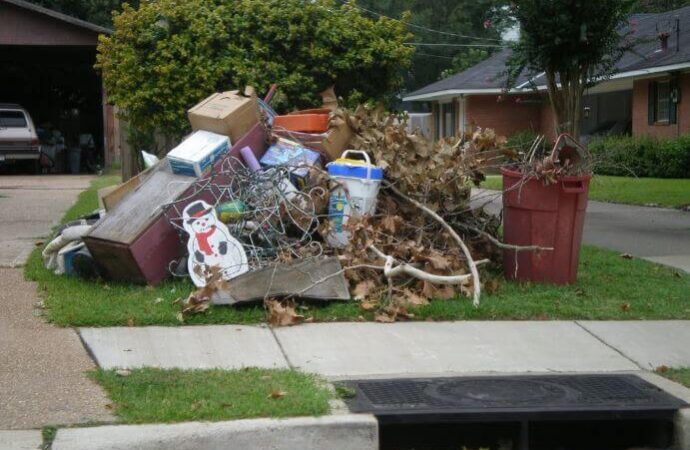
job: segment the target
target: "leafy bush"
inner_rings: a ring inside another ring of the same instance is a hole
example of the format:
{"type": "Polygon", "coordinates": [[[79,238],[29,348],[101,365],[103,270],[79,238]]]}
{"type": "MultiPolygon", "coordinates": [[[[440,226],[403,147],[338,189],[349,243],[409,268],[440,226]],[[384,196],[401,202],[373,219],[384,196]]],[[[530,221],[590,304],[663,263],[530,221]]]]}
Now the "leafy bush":
{"type": "Polygon", "coordinates": [[[526,151],[530,148],[537,136],[535,132],[528,130],[523,130],[525,131],[520,131],[508,137],[506,145],[508,147],[516,150],[517,151],[526,151]]]}
{"type": "Polygon", "coordinates": [[[148,132],[158,130],[170,136],[179,136],[188,130],[186,110],[213,92],[253,85],[258,92],[266,92],[272,83],[279,83],[280,89],[273,105],[282,110],[319,105],[318,92],[334,84],[338,94],[354,101],[385,100],[400,90],[404,68],[408,67],[414,50],[404,44],[412,37],[406,30],[407,15],[400,21],[383,18],[376,20],[366,17],[353,5],[342,5],[332,0],[158,0],[141,3],[137,10],[125,4],[122,12],[113,16],[114,32],[111,36],[101,36],[98,48],[97,66],[102,72],[109,100],[120,108],[120,113],[131,125],[148,132]]]}
{"type": "Polygon", "coordinates": [[[596,172],[605,175],[632,176],[663,178],[690,178],[690,134],[673,139],[658,139],[650,137],[612,136],[600,138],[590,143],[589,149],[596,161],[596,172]]]}

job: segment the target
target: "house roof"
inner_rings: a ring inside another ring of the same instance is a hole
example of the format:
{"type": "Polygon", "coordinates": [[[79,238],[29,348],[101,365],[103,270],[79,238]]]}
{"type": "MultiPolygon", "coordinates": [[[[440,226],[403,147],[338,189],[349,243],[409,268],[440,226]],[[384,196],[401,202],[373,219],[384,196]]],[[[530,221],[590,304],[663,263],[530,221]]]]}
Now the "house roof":
{"type": "Polygon", "coordinates": [[[47,8],[22,0],[0,0],[0,3],[6,3],[59,20],[78,27],[82,28],[101,34],[112,34],[113,31],[107,28],[61,13],[51,9],[47,8]]]}
{"type": "MultiPolygon", "coordinates": [[[[623,36],[630,32],[631,38],[636,39],[635,45],[619,60],[616,66],[617,73],[613,78],[622,78],[671,66],[675,69],[686,64],[690,68],[690,6],[657,14],[637,14],[630,16],[629,22],[622,27],[620,31],[623,36]],[[668,41],[668,49],[661,52],[657,33],[662,30],[667,30],[672,33],[668,41]],[[680,23],[680,32],[677,40],[675,30],[676,17],[680,23]]],[[[462,72],[424,87],[408,94],[404,97],[404,101],[426,101],[454,95],[474,93],[500,93],[505,87],[506,79],[505,70],[507,61],[511,54],[511,49],[504,49],[476,65],[462,72]]],[[[517,88],[525,88],[530,80],[538,85],[544,74],[521,74],[516,83],[517,88]]]]}

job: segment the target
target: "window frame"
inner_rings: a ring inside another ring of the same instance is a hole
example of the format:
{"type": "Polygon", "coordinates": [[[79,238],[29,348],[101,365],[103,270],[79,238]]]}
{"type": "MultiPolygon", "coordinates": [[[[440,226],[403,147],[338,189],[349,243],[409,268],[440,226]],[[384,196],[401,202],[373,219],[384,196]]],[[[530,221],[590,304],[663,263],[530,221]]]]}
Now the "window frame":
{"type": "Polygon", "coordinates": [[[671,82],[668,78],[664,80],[653,81],[656,84],[655,89],[654,110],[654,124],[665,125],[670,124],[671,108],[671,82]],[[665,117],[661,118],[661,105],[663,101],[665,104],[665,117]],[[660,95],[662,86],[665,86],[665,95],[660,95]]]}
{"type": "Polygon", "coordinates": [[[678,77],[673,75],[667,77],[654,79],[648,81],[647,86],[648,95],[647,102],[648,106],[647,121],[647,126],[660,126],[677,125],[679,120],[678,114],[679,114],[680,93],[678,77]],[[661,116],[660,113],[668,104],[667,115],[661,116]],[[658,94],[661,86],[662,95],[658,94]]]}

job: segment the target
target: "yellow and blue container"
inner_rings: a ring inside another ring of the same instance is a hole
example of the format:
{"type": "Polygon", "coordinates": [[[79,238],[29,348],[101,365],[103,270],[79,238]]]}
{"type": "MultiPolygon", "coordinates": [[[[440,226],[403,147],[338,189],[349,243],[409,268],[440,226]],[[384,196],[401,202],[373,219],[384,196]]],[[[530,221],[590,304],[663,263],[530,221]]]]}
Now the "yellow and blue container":
{"type": "Polygon", "coordinates": [[[327,238],[328,243],[334,247],[345,247],[349,241],[349,233],[343,228],[350,217],[375,214],[377,197],[384,174],[383,169],[372,164],[368,155],[365,151],[348,150],[343,153],[342,157],[327,165],[328,171],[332,186],[332,191],[329,204],[329,218],[331,225],[331,233],[327,238]],[[351,155],[362,155],[364,160],[347,158],[351,155]]]}

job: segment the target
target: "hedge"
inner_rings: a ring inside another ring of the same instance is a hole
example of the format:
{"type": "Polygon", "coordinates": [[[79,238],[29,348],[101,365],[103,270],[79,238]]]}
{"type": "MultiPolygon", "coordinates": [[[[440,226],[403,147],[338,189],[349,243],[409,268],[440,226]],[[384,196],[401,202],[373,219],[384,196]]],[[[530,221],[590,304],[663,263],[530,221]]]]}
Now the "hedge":
{"type": "Polygon", "coordinates": [[[589,149],[595,161],[595,172],[604,175],[632,176],[662,178],[690,178],[690,134],[673,139],[658,139],[650,137],[612,136],[599,138],[589,144],[589,149]]]}

